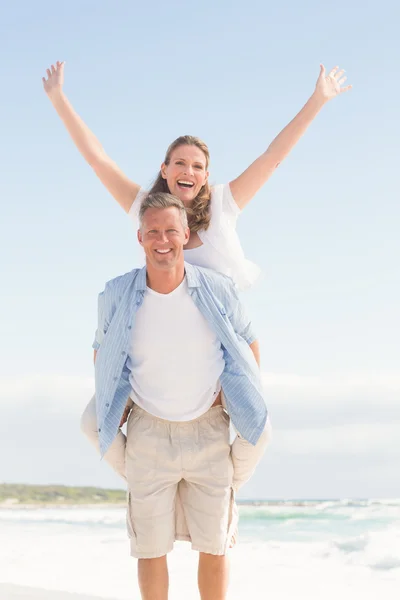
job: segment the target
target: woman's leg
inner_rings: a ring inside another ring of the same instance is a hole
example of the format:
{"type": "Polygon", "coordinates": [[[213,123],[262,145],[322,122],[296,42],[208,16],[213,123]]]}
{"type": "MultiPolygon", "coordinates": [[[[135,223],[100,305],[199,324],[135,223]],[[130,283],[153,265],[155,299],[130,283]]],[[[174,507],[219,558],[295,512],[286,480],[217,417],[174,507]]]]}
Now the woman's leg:
{"type": "Polygon", "coordinates": [[[271,434],[272,430],[269,418],[267,418],[266,425],[256,445],[254,446],[239,436],[237,435],[231,447],[231,453],[234,469],[233,486],[236,492],[250,479],[263,455],[267,446],[271,440],[271,434]]]}
{"type": "MultiPolygon", "coordinates": [[[[106,454],[104,456],[105,461],[111,466],[116,473],[126,480],[125,456],[126,442],[126,436],[119,430],[117,435],[106,454]]],[[[95,396],[93,396],[86,408],[81,418],[81,429],[88,439],[95,447],[99,453],[99,443],[96,410],[96,403],[95,396]]]]}

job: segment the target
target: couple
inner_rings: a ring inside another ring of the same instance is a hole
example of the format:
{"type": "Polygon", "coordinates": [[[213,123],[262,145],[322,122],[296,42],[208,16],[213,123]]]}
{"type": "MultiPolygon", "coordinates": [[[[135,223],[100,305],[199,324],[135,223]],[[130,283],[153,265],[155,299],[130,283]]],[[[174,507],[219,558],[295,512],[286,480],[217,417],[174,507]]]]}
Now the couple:
{"type": "Polygon", "coordinates": [[[296,143],[324,104],[345,90],[343,72],[336,68],[326,75],[322,65],[315,90],[303,109],[244,173],[225,186],[208,186],[209,153],[206,145],[197,138],[183,135],[169,147],[158,177],[148,194],[128,178],[109,157],[73,108],[62,90],[64,63],[56,63],[43,79],[45,90],[79,150],[114,197],[138,225],[138,239],[146,254],[146,266],[110,281],[99,298],[99,321],[94,344],[96,393],[82,417],[83,429],[110,465],[128,481],[128,504],[127,523],[133,557],[137,557],[140,589],[144,600],[165,600],[168,596],[168,573],[166,557],[176,538],[191,541],[193,549],[200,551],[198,583],[202,600],[224,600],[228,583],[227,549],[234,543],[237,521],[235,492],[249,479],[262,455],[271,433],[262,393],[257,339],[235,290],[251,286],[259,270],[245,259],[235,227],[238,215],[296,143]],[[229,421],[238,432],[232,446],[229,442],[229,421]],[[128,417],[126,438],[119,429],[128,417]]]}

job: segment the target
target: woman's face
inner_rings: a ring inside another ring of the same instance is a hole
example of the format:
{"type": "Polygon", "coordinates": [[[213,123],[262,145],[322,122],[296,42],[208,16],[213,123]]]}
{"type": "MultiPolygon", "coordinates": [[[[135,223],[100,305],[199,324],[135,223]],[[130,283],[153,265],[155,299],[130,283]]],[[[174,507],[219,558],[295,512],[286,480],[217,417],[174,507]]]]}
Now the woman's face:
{"type": "Polygon", "coordinates": [[[170,193],[176,196],[185,204],[189,205],[198,194],[203,185],[206,183],[209,174],[206,168],[206,157],[202,151],[197,146],[189,145],[183,145],[176,148],[171,154],[170,161],[167,166],[164,162],[161,166],[161,172],[162,176],[167,182],[170,193]]]}

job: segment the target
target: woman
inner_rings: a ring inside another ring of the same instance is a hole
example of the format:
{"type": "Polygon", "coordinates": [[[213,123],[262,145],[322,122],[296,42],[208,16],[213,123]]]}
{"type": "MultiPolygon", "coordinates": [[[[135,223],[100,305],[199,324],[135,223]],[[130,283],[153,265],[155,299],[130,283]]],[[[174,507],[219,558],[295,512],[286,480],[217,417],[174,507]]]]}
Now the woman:
{"type": "MultiPolygon", "coordinates": [[[[188,213],[191,235],[185,250],[185,260],[191,263],[211,268],[232,277],[240,289],[244,289],[253,283],[259,271],[257,267],[245,259],[236,230],[237,217],[292,149],[321,109],[329,100],[348,90],[352,86],[342,87],[346,79],[343,71],[336,67],[327,74],[322,64],[314,92],[303,108],[273,141],[264,153],[258,158],[238,177],[226,185],[208,186],[209,150],[200,139],[190,136],[183,136],[174,141],[168,149],[155,183],[150,191],[165,191],[173,194],[183,201],[188,213]]],[[[136,221],[144,193],[138,184],[129,179],[108,156],[97,139],[74,110],[63,91],[64,73],[64,63],[58,62],[47,70],[47,78],[43,78],[44,89],[78,149],[111,194],[128,214],[136,221]]],[[[125,479],[125,436],[120,432],[104,458],[125,479]]],[[[98,447],[98,441],[94,397],[86,409],[82,419],[82,428],[91,441],[98,447]]],[[[268,427],[259,444],[252,450],[254,467],[261,455],[269,438],[268,427]]],[[[237,438],[231,452],[237,453],[237,464],[240,471],[241,452],[245,455],[249,450],[244,440],[237,438]]],[[[251,472],[245,470],[237,477],[242,483],[251,476],[251,472]]],[[[129,410],[127,406],[121,425],[126,420],[129,410]]]]}
{"type": "MultiPolygon", "coordinates": [[[[353,86],[342,87],[346,79],[342,70],[335,66],[326,76],[325,68],[321,64],[320,72],[313,94],[302,109],[274,140],[263,154],[258,158],[238,177],[226,185],[209,187],[208,180],[209,153],[206,145],[196,138],[185,136],[177,139],[169,148],[156,181],[151,191],[164,191],[172,193],[182,200],[188,210],[191,232],[190,239],[185,251],[185,261],[212,268],[231,276],[242,290],[253,283],[259,270],[245,259],[235,228],[237,216],[264,184],[298,141],[321,109],[329,100],[350,89],[353,86]]],[[[111,194],[128,214],[135,219],[138,213],[143,192],[138,184],[129,179],[105,152],[98,140],[75,111],[63,91],[65,62],[58,62],[47,70],[47,78],[42,78],[45,91],[73,140],[79,151],[111,194]]]]}

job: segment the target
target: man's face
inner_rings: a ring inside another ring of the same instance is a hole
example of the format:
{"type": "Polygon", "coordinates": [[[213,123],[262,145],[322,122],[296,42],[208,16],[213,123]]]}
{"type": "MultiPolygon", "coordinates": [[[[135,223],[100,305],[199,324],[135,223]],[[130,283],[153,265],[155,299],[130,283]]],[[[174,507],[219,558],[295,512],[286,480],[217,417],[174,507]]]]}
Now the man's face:
{"type": "Polygon", "coordinates": [[[189,241],[190,230],[183,227],[179,211],[176,207],[171,207],[163,209],[148,208],[143,216],[141,229],[138,232],[138,239],[144,250],[146,255],[147,263],[153,267],[162,270],[168,270],[174,268],[179,262],[184,260],[183,255],[183,247],[189,241]]]}

